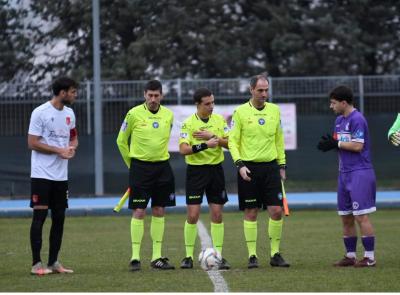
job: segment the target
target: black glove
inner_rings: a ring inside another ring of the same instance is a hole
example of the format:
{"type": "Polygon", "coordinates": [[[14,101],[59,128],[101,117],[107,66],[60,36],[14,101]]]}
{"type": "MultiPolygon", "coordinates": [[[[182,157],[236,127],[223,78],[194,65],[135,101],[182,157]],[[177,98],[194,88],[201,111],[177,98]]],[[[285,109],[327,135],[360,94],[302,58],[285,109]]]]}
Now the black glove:
{"type": "Polygon", "coordinates": [[[324,152],[326,152],[333,149],[337,149],[338,147],[338,141],[335,139],[329,134],[325,135],[327,136],[322,136],[317,146],[318,149],[324,152]]]}

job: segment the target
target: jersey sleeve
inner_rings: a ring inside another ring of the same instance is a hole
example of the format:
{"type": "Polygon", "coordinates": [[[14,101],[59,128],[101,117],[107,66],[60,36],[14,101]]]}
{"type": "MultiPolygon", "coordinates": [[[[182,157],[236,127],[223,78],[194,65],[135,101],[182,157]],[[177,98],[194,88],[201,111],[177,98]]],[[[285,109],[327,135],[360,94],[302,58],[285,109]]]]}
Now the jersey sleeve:
{"type": "Polygon", "coordinates": [[[240,151],[239,146],[240,146],[241,134],[241,126],[240,117],[237,110],[235,110],[235,111],[232,118],[231,124],[231,128],[229,132],[229,136],[228,145],[232,158],[234,162],[241,159],[240,151]]]}
{"type": "Polygon", "coordinates": [[[286,164],[285,148],[284,141],[284,135],[282,126],[280,112],[278,108],[279,116],[279,122],[277,125],[275,140],[275,142],[277,153],[277,162],[279,165],[286,164]]]}
{"type": "Polygon", "coordinates": [[[364,143],[366,130],[366,122],[363,120],[354,120],[356,121],[352,122],[351,127],[350,141],[355,142],[364,143]]]}
{"type": "Polygon", "coordinates": [[[399,113],[396,120],[395,121],[389,130],[388,134],[388,138],[390,138],[391,135],[395,133],[400,131],[400,113],[399,113]]]}
{"type": "Polygon", "coordinates": [[[36,108],[32,113],[31,116],[30,123],[28,131],[28,134],[36,136],[42,136],[44,131],[44,125],[39,112],[38,112],[36,108]]]}
{"type": "Polygon", "coordinates": [[[230,131],[226,121],[224,117],[222,117],[223,131],[223,136],[221,137],[226,138],[230,137],[229,136],[229,131],[230,131]]]}
{"type": "Polygon", "coordinates": [[[130,165],[131,160],[129,156],[129,140],[132,132],[133,126],[132,126],[134,121],[131,112],[128,112],[121,126],[117,139],[117,144],[122,157],[124,161],[129,169],[130,165]]]}
{"type": "Polygon", "coordinates": [[[190,123],[187,121],[189,120],[185,120],[182,125],[181,128],[179,136],[179,145],[183,143],[190,145],[190,127],[190,123]]]}

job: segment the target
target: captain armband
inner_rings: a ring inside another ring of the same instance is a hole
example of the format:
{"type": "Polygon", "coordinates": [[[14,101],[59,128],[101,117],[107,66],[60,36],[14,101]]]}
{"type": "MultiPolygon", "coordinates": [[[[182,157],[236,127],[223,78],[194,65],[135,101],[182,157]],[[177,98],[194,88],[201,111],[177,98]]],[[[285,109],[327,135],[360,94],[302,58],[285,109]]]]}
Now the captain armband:
{"type": "Polygon", "coordinates": [[[193,145],[192,148],[193,153],[197,153],[201,151],[206,150],[208,147],[206,143],[200,143],[202,144],[193,145]]]}

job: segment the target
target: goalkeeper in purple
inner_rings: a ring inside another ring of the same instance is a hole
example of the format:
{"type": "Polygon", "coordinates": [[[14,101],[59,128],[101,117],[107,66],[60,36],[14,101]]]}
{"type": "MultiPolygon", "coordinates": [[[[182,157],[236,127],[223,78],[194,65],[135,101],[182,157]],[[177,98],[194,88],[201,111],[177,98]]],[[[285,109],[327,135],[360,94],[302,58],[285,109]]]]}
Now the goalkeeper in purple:
{"type": "Polygon", "coordinates": [[[333,136],[329,135],[322,137],[317,148],[325,152],[333,149],[338,151],[339,157],[339,165],[338,188],[337,200],[338,214],[342,217],[344,243],[347,253],[343,258],[334,264],[335,266],[342,267],[352,266],[357,267],[374,267],[376,263],[374,255],[374,249],[375,239],[374,230],[368,215],[376,210],[375,202],[376,198],[376,180],[374,171],[370,156],[370,141],[368,127],[366,120],[362,114],[353,106],[353,94],[351,89],[345,86],[337,86],[330,94],[330,107],[338,116],[335,122],[334,132],[333,136]],[[357,235],[356,224],[358,225],[361,236],[361,241],[365,250],[363,259],[358,260],[356,258],[357,235]]]}

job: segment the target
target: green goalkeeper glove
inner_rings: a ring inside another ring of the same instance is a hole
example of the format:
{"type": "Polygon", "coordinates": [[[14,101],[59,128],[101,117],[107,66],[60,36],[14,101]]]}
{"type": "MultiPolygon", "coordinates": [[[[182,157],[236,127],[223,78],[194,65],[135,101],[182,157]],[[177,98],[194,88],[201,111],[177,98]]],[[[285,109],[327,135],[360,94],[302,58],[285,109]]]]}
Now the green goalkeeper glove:
{"type": "Polygon", "coordinates": [[[399,113],[396,120],[390,129],[388,133],[388,138],[391,144],[395,146],[399,146],[400,144],[400,115],[399,113]]]}

